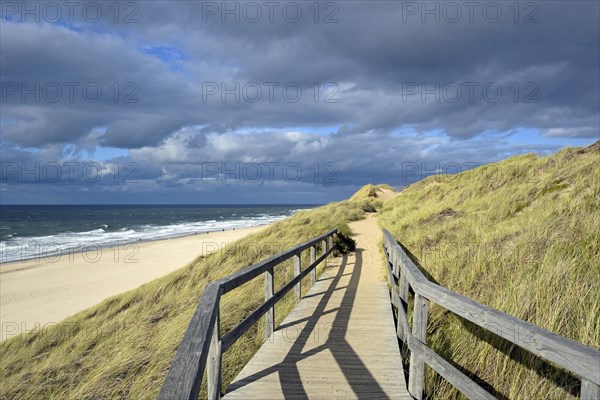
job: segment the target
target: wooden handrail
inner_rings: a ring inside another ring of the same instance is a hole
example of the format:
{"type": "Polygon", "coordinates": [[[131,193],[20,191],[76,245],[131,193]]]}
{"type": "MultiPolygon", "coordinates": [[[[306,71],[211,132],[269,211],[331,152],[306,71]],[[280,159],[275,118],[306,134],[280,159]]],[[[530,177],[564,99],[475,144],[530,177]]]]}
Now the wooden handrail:
{"type": "Polygon", "coordinates": [[[476,383],[426,346],[427,310],[429,300],[454,313],[526,350],[571,372],[582,380],[581,399],[600,400],[600,355],[599,351],[477,302],[429,281],[412,261],[390,233],[383,228],[384,248],[387,259],[388,279],[392,292],[391,301],[398,314],[397,323],[397,335],[407,345],[411,352],[411,368],[409,374],[409,391],[414,398],[422,399],[423,373],[422,362],[426,363],[470,399],[491,399],[495,398],[476,383]],[[415,295],[415,316],[411,333],[406,312],[408,301],[408,286],[412,287],[415,295]],[[419,314],[425,318],[419,320],[419,314]]]}
{"type": "Polygon", "coordinates": [[[274,331],[274,305],[294,287],[299,295],[302,280],[330,255],[337,246],[333,244],[333,238],[338,233],[335,229],[326,233],[212,283],[207,285],[181,342],[158,396],[159,400],[172,400],[176,399],[197,400],[205,370],[207,374],[208,394],[209,399],[219,399],[221,394],[221,362],[222,354],[253,325],[264,315],[266,315],[266,338],[274,331]],[[265,273],[265,302],[222,337],[219,329],[220,321],[219,303],[222,295],[265,273]],[[273,292],[273,281],[274,267],[293,257],[296,259],[295,277],[274,294],[273,292]],[[322,255],[316,260],[311,256],[311,263],[303,271],[300,267],[300,253],[305,250],[311,248],[311,255],[315,254],[318,243],[322,243],[322,255]]]}

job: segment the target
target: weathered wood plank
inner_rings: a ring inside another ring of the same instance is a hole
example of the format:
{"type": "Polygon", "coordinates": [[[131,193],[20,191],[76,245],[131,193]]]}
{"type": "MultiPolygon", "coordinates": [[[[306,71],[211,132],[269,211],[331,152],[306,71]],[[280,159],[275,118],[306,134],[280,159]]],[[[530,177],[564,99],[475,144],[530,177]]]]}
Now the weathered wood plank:
{"type": "Polygon", "coordinates": [[[391,301],[392,305],[396,308],[397,316],[397,326],[396,331],[397,337],[406,343],[406,335],[411,333],[408,324],[406,313],[406,311],[398,293],[398,286],[396,280],[392,278],[393,272],[390,263],[386,262],[388,274],[388,283],[391,288],[391,301]]]}
{"type": "Polygon", "coordinates": [[[600,400],[600,386],[593,383],[584,379],[583,379],[581,383],[581,387],[580,400],[600,400]]]}
{"type": "MultiPolygon", "coordinates": [[[[315,262],[316,258],[316,246],[314,245],[310,247],[310,264],[312,264],[315,262]]],[[[313,269],[310,275],[311,279],[310,281],[311,287],[316,281],[316,269],[317,268],[313,269]]]]}
{"type": "Polygon", "coordinates": [[[600,352],[575,341],[561,336],[475,301],[431,282],[426,278],[395,241],[389,232],[384,229],[383,234],[387,238],[391,250],[396,253],[402,263],[401,268],[413,290],[420,295],[456,314],[493,333],[555,364],[596,385],[600,385],[600,352]]]}
{"type": "Polygon", "coordinates": [[[548,331],[533,324],[521,320],[487,306],[478,303],[473,300],[457,294],[437,285],[432,284],[419,290],[423,295],[436,303],[462,317],[529,351],[570,371],[582,378],[589,380],[594,383],[600,382],[600,352],[574,341],[548,331]]]}
{"type": "Polygon", "coordinates": [[[408,337],[408,345],[412,353],[415,353],[438,373],[455,387],[462,393],[470,399],[477,400],[495,400],[496,398],[483,389],[479,385],[425,345],[411,336],[408,337]]]}
{"type": "MultiPolygon", "coordinates": [[[[266,271],[265,274],[264,290],[265,292],[265,302],[272,298],[274,294],[274,268],[266,271]]],[[[265,331],[266,341],[269,338],[275,329],[275,305],[269,308],[265,314],[265,331]]]]}
{"type": "Polygon", "coordinates": [[[408,318],[406,313],[403,308],[398,308],[397,321],[398,319],[397,335],[403,342],[408,344],[408,338],[412,335],[408,322],[408,318]]]}
{"type": "MultiPolygon", "coordinates": [[[[325,254],[327,251],[327,244],[326,240],[322,240],[321,242],[322,254],[325,254]]],[[[326,268],[327,267],[327,263],[326,259],[323,263],[324,268],[326,268]]]]}
{"type": "MultiPolygon", "coordinates": [[[[428,300],[416,293],[414,303],[413,323],[412,330],[412,337],[426,345],[426,343],[428,312],[428,300]]],[[[412,351],[410,358],[410,364],[408,388],[411,395],[416,399],[421,400],[423,395],[424,377],[424,365],[423,360],[419,353],[412,351]]]]}
{"type": "MultiPolygon", "coordinates": [[[[294,257],[294,277],[296,277],[300,276],[301,270],[301,255],[297,253],[294,257]]],[[[294,290],[295,296],[295,300],[298,301],[301,299],[301,289],[302,283],[300,279],[299,282],[295,285],[294,290]]]]}
{"type": "Polygon", "coordinates": [[[197,399],[207,359],[211,336],[214,328],[220,288],[218,284],[214,283],[206,286],[198,306],[194,313],[166,377],[158,397],[159,400],[183,399],[193,400],[197,399]]]}
{"type": "Polygon", "coordinates": [[[222,352],[220,336],[220,326],[219,307],[218,305],[215,311],[216,317],[212,334],[207,362],[207,383],[208,399],[213,400],[219,400],[221,396],[221,370],[222,352]]]}
{"type": "Polygon", "coordinates": [[[408,303],[409,291],[409,286],[408,281],[404,273],[400,275],[399,293],[400,297],[404,303],[405,308],[408,303]]]}

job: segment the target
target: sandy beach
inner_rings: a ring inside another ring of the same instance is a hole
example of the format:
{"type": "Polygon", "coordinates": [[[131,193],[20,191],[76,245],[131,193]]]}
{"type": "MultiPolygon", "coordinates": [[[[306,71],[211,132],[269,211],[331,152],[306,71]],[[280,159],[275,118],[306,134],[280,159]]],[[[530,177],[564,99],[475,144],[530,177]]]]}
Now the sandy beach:
{"type": "Polygon", "coordinates": [[[227,244],[266,227],[262,226],[189,236],[180,238],[139,243],[84,253],[67,254],[50,258],[0,264],[0,321],[1,325],[0,342],[20,332],[43,328],[94,305],[111,296],[136,288],[145,283],[183,267],[199,256],[212,252],[227,244]]]}

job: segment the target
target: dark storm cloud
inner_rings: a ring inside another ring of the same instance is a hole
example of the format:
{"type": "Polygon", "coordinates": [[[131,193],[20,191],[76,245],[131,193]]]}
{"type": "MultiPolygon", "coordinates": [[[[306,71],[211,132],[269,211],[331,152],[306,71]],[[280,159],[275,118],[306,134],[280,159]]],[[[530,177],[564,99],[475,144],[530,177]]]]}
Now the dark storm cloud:
{"type": "Polygon", "coordinates": [[[277,3],[271,15],[265,2],[120,2],[117,15],[112,2],[81,2],[70,16],[64,8],[61,20],[50,24],[42,2],[3,2],[0,42],[2,94],[0,125],[4,157],[22,157],[19,147],[42,149],[30,156],[65,159],[64,146],[90,151],[97,145],[133,150],[125,161],[139,163],[142,180],[166,187],[192,188],[198,178],[198,162],[336,162],[340,184],[353,187],[368,180],[395,181],[404,161],[433,162],[453,160],[485,162],[525,150],[548,152],[560,144],[515,145],[505,135],[527,127],[549,138],[597,138],[600,119],[598,2],[509,2],[474,2],[471,9],[462,2],[399,2],[381,1],[321,2],[316,16],[313,2],[277,3]],[[38,8],[41,15],[21,14],[23,7],[38,8]],[[89,18],[99,6],[102,18],[89,18]],[[301,9],[302,16],[294,23],[295,8],[301,9]],[[56,85],[63,91],[56,100],[56,85]],[[235,91],[223,96],[223,89],[235,91]],[[301,98],[294,97],[300,87],[301,98]]]}

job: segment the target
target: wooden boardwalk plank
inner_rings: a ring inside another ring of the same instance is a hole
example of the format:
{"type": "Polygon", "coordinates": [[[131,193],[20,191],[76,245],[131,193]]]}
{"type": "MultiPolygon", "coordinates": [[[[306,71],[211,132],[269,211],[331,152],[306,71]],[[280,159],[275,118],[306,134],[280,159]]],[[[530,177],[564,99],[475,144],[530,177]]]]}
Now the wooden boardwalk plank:
{"type": "Polygon", "coordinates": [[[402,399],[411,399],[407,391],[386,282],[382,270],[383,262],[377,246],[381,236],[376,224],[366,220],[353,223],[351,227],[357,234],[357,252],[340,258],[330,260],[326,271],[228,387],[224,399],[381,399],[385,398],[402,399]],[[369,228],[374,224],[375,238],[369,228]]]}

